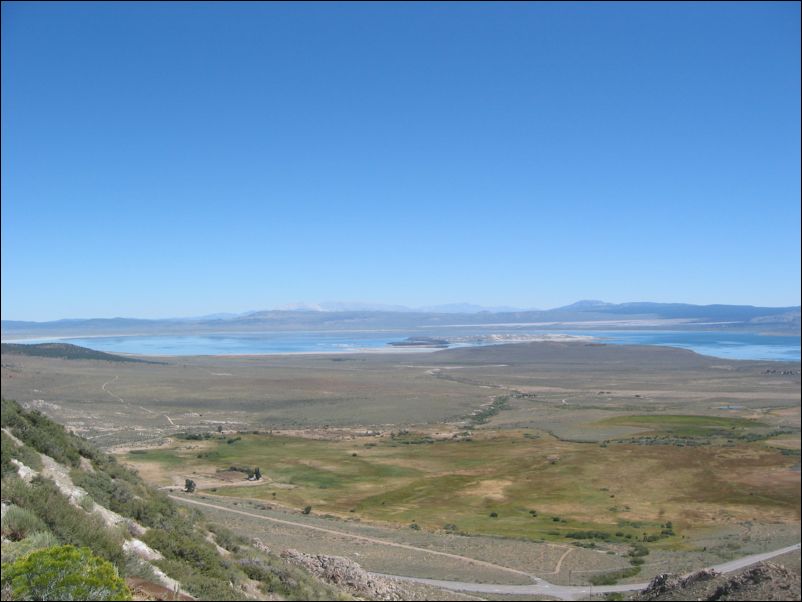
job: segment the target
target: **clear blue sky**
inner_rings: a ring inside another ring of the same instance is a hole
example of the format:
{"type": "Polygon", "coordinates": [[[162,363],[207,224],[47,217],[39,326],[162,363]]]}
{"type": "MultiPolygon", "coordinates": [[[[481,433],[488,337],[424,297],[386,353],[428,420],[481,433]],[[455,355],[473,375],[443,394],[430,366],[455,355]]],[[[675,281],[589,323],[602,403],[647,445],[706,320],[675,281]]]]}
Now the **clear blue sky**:
{"type": "Polygon", "coordinates": [[[783,305],[800,303],[800,7],[799,3],[555,4],[192,4],[2,3],[2,317],[6,319],[127,316],[160,317],[268,308],[295,301],[356,300],[415,305],[456,302],[548,308],[588,297],[615,302],[638,300],[783,305]]]}

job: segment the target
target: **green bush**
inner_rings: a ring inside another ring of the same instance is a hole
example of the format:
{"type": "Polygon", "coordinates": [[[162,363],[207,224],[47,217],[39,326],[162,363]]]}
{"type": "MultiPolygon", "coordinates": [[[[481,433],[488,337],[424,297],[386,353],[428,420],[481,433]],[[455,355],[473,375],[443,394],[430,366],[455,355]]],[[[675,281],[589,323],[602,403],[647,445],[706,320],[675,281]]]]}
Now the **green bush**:
{"type": "Polygon", "coordinates": [[[239,600],[249,600],[245,595],[236,591],[229,586],[229,581],[235,583],[234,574],[230,575],[225,578],[207,575],[193,567],[189,563],[173,559],[166,559],[157,562],[158,566],[167,574],[180,582],[189,593],[201,600],[214,600],[218,601],[239,600]]]}
{"type": "Polygon", "coordinates": [[[47,528],[41,519],[29,510],[12,504],[8,509],[2,519],[2,536],[13,541],[19,541],[33,533],[47,531],[47,528]]]}
{"type": "Polygon", "coordinates": [[[631,545],[628,555],[632,557],[641,557],[649,555],[649,549],[645,544],[636,542],[631,545]]]}
{"type": "Polygon", "coordinates": [[[0,435],[0,461],[2,465],[2,477],[4,478],[8,475],[12,475],[17,472],[17,468],[11,462],[16,445],[6,433],[3,431],[0,435]]]}
{"type": "Polygon", "coordinates": [[[2,432],[2,475],[11,474],[16,474],[18,468],[10,462],[12,458],[18,460],[30,468],[37,471],[42,470],[42,464],[40,454],[30,447],[26,445],[19,446],[4,432],[2,432]]]}
{"type": "Polygon", "coordinates": [[[69,433],[60,425],[52,421],[39,411],[24,412],[17,402],[5,399],[2,404],[2,412],[0,416],[2,427],[9,428],[15,436],[38,451],[50,456],[60,463],[75,467],[80,464],[80,456],[79,449],[84,445],[78,446],[79,438],[69,433]]]}
{"type": "Polygon", "coordinates": [[[99,469],[92,473],[74,469],[70,474],[75,484],[85,489],[92,497],[95,502],[148,527],[165,528],[171,525],[176,513],[176,508],[165,494],[153,490],[142,483],[138,476],[116,463],[100,461],[99,469]]]}
{"type": "Polygon", "coordinates": [[[210,577],[227,580],[226,569],[212,544],[204,539],[199,533],[184,534],[160,529],[151,529],[141,538],[150,546],[157,549],[168,559],[188,563],[195,571],[210,577]]]}
{"type": "Polygon", "coordinates": [[[131,600],[130,592],[112,564],[96,556],[88,549],[67,545],[40,550],[16,561],[2,566],[2,586],[4,591],[10,590],[12,600],[131,600]]]}
{"type": "Polygon", "coordinates": [[[12,562],[29,554],[34,551],[50,547],[56,546],[60,543],[54,535],[46,530],[41,532],[34,532],[18,542],[4,542],[2,548],[2,563],[12,562]]]}
{"type": "Polygon", "coordinates": [[[565,534],[565,537],[575,539],[598,539],[606,541],[610,539],[609,533],[603,531],[591,530],[586,531],[576,531],[565,534]]]}
{"type": "Polygon", "coordinates": [[[251,554],[238,560],[238,566],[249,578],[260,582],[260,588],[264,593],[273,595],[277,594],[282,598],[288,600],[335,600],[350,599],[344,597],[333,588],[321,582],[302,569],[291,565],[270,554],[251,554]]]}
{"type": "Polygon", "coordinates": [[[208,528],[211,532],[215,534],[215,539],[218,545],[231,552],[238,552],[241,546],[247,543],[247,540],[221,525],[211,524],[208,528]]]}
{"type": "Polygon", "coordinates": [[[50,480],[37,477],[29,485],[17,477],[3,479],[3,496],[14,504],[33,512],[59,540],[65,543],[90,548],[94,553],[119,566],[124,565],[124,555],[121,548],[123,536],[118,532],[108,529],[102,519],[96,515],[88,514],[82,510],[71,505],[50,480]]]}
{"type": "Polygon", "coordinates": [[[590,583],[597,586],[602,585],[615,585],[619,580],[637,575],[640,571],[640,567],[630,567],[632,568],[624,569],[619,571],[597,575],[595,575],[589,578],[590,583]]]}

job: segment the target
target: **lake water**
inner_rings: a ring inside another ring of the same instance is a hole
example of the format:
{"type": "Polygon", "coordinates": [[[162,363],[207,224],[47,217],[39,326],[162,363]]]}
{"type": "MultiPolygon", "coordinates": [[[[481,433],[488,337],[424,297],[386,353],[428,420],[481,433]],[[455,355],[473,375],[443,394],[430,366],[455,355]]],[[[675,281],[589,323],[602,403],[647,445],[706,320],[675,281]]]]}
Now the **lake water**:
{"type": "MultiPolygon", "coordinates": [[[[497,328],[473,328],[456,331],[452,328],[404,331],[271,332],[226,334],[138,336],[110,336],[63,338],[58,340],[105,352],[171,356],[188,355],[229,355],[373,351],[414,351],[409,349],[391,347],[387,343],[400,341],[412,336],[447,337],[498,334],[532,335],[541,334],[565,334],[596,337],[600,342],[615,344],[635,344],[664,345],[688,349],[701,354],[730,359],[743,359],[800,361],[800,336],[768,336],[740,333],[665,331],[533,330],[523,328],[507,329],[497,328]]],[[[51,338],[23,341],[27,343],[55,341],[51,338]]]]}

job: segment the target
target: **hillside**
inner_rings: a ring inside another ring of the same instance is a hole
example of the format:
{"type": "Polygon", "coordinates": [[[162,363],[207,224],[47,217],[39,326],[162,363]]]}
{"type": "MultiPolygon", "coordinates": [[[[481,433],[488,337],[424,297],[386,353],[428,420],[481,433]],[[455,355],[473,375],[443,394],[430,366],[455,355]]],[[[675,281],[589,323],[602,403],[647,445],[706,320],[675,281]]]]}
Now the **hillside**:
{"type": "Polygon", "coordinates": [[[75,345],[63,343],[24,344],[2,343],[0,347],[3,354],[57,358],[75,360],[97,360],[115,362],[132,362],[154,364],[164,363],[106,353],[75,345]]]}
{"type": "Polygon", "coordinates": [[[147,485],[134,473],[38,412],[26,412],[15,401],[2,401],[2,527],[3,600],[15,598],[5,577],[15,562],[38,550],[58,550],[65,544],[89,549],[96,558],[109,562],[139,599],[172,599],[177,590],[183,599],[228,600],[266,599],[309,600],[349,599],[347,594],[324,583],[255,542],[237,536],[220,526],[207,523],[199,513],[180,506],[147,485]]]}

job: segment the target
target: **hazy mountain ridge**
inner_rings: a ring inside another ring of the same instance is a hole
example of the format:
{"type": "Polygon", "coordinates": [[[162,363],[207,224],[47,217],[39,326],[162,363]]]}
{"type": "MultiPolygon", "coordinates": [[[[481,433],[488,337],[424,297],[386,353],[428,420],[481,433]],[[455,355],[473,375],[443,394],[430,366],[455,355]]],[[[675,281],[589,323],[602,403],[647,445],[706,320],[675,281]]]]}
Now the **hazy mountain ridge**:
{"type": "Polygon", "coordinates": [[[567,306],[548,310],[540,310],[458,313],[423,311],[370,310],[328,311],[303,309],[257,311],[225,318],[147,319],[117,318],[70,319],[47,322],[2,320],[3,337],[47,335],[52,336],[81,335],[210,333],[217,332],[257,332],[261,330],[292,330],[381,329],[508,324],[530,324],[543,328],[661,328],[684,329],[741,329],[758,332],[774,332],[786,334],[798,334],[800,330],[800,307],[761,307],[741,305],[697,305],[678,303],[635,302],[614,304],[597,301],[581,301],[567,306]]]}

